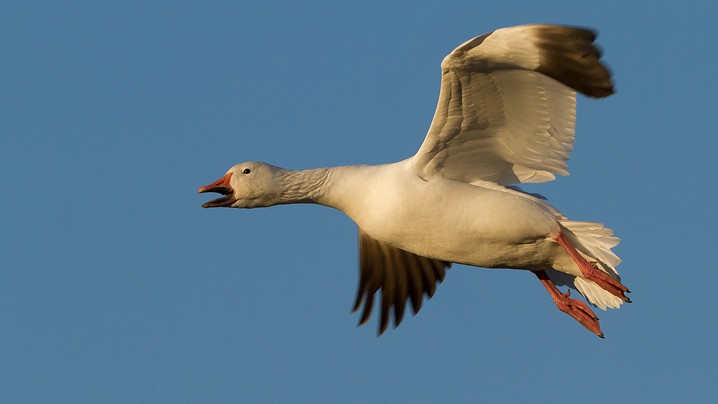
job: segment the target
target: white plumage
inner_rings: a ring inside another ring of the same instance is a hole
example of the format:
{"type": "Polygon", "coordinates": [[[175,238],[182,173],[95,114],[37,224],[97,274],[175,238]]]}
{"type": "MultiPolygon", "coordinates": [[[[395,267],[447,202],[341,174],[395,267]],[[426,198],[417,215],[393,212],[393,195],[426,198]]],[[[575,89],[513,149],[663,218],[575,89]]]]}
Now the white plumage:
{"type": "Polygon", "coordinates": [[[587,305],[558,291],[555,285],[566,285],[577,290],[599,308],[617,308],[628,300],[615,268],[621,260],[610,250],[620,241],[600,223],[571,221],[540,197],[522,192],[510,184],[548,181],[567,173],[567,162],[574,143],[576,90],[594,98],[613,94],[609,71],[601,64],[599,51],[593,46],[594,34],[586,29],[547,25],[527,25],[501,29],[464,42],[442,61],[442,81],[437,109],[425,140],[416,155],[401,162],[377,166],[351,166],[292,171],[257,162],[241,163],[231,168],[218,182],[200,188],[199,192],[218,192],[225,195],[202,206],[206,207],[256,208],[289,203],[317,203],[341,210],[358,224],[360,239],[360,280],[355,309],[364,306],[360,325],[370,317],[375,295],[381,289],[380,333],[386,329],[393,310],[395,327],[401,322],[407,300],[416,314],[420,307],[423,293],[431,297],[452,262],[484,267],[526,269],[536,274],[559,307],[597,335],[603,336],[597,318],[587,305]]]}

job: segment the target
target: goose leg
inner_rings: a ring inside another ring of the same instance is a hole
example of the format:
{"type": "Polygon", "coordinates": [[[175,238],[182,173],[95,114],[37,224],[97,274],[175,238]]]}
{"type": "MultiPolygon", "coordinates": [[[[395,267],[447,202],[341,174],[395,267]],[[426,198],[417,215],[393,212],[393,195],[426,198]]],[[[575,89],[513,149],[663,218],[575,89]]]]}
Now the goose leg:
{"type": "Polygon", "coordinates": [[[583,302],[579,300],[570,298],[570,290],[563,295],[551,280],[546,272],[542,270],[533,272],[538,278],[551,296],[559,310],[569,315],[576,320],[587,329],[601,338],[605,338],[599,326],[598,318],[592,310],[583,302]]]}
{"type": "Polygon", "coordinates": [[[592,263],[587,260],[581,255],[564,235],[561,233],[555,238],[556,242],[564,248],[580,269],[584,278],[591,280],[610,293],[620,298],[625,302],[629,303],[632,301],[624,294],[631,291],[619,281],[613,278],[609,275],[596,267],[596,263],[592,263]]]}

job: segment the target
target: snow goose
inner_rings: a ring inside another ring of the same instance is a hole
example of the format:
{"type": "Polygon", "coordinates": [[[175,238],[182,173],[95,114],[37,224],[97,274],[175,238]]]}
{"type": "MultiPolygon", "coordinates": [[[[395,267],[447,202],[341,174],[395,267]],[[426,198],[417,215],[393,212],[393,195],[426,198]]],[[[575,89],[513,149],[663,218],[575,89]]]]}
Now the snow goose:
{"type": "Polygon", "coordinates": [[[396,163],[376,166],[347,166],[293,171],[258,162],[247,162],[235,165],[218,181],[199,188],[199,193],[216,192],[224,195],[201,206],[206,207],[254,208],[296,203],[314,203],[338,209],[348,215],[359,226],[360,276],[354,311],[364,305],[359,324],[364,324],[371,314],[375,294],[380,291],[379,335],[385,331],[393,310],[394,326],[399,326],[408,300],[415,314],[420,310],[424,293],[431,298],[452,262],[490,268],[524,269],[534,273],[560,309],[596,335],[603,337],[596,315],[586,303],[570,297],[570,289],[576,289],[591,304],[605,310],[630,301],[615,269],[621,260],[610,250],[620,242],[609,229],[599,223],[570,220],[539,196],[523,192],[511,184],[550,181],[558,174],[567,175],[567,163],[574,139],[576,91],[597,99],[614,93],[609,72],[600,60],[600,52],[593,44],[596,35],[588,29],[551,25],[525,25],[495,30],[463,43],[443,60],[441,86],[437,109],[425,140],[415,156],[396,163]],[[569,286],[565,294],[556,287],[569,286]]]}

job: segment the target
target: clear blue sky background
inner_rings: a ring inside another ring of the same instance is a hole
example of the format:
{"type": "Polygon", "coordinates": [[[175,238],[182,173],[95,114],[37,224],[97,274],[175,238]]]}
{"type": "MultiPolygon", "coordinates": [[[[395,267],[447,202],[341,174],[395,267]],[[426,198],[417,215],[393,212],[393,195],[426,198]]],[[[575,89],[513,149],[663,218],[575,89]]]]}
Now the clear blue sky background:
{"type": "Polygon", "coordinates": [[[441,1],[431,5],[408,2],[130,1],[21,1],[4,3],[0,12],[0,313],[0,402],[549,402],[701,402],[716,398],[716,245],[716,123],[718,8],[714,2],[441,1]],[[534,188],[573,218],[605,222],[624,240],[617,250],[624,261],[619,268],[635,302],[617,311],[599,312],[607,339],[599,340],[557,309],[536,279],[528,273],[455,266],[419,315],[377,339],[375,323],[356,329],[357,314],[350,314],[357,280],[356,226],[339,212],[314,206],[289,206],[249,211],[200,209],[207,197],[196,195],[196,188],[216,179],[237,161],[260,160],[290,168],[393,162],[413,155],[422,141],[437,102],[440,60],[460,42],[495,28],[529,22],[564,23],[598,28],[605,58],[614,71],[618,94],[602,101],[579,99],[578,133],[569,176],[534,188]]]}

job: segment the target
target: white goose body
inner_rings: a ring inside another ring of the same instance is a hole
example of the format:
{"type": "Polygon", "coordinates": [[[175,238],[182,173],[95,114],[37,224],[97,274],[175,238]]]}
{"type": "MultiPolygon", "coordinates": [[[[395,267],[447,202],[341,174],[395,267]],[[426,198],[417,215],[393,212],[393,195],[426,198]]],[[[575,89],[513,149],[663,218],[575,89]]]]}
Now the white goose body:
{"type": "Polygon", "coordinates": [[[441,87],[437,109],[423,144],[415,155],[397,163],[374,166],[350,166],[294,171],[252,161],[235,165],[217,182],[200,188],[198,192],[219,192],[225,196],[203,204],[207,207],[256,208],[292,203],[315,203],[339,209],[358,224],[360,247],[360,278],[355,310],[364,304],[360,324],[366,323],[372,311],[375,294],[380,291],[380,334],[386,329],[392,311],[396,327],[401,321],[408,300],[415,314],[420,309],[424,293],[431,298],[452,262],[482,267],[523,269],[535,273],[558,307],[597,335],[603,337],[596,315],[586,304],[559,291],[556,286],[565,285],[580,292],[592,304],[606,310],[630,301],[615,269],[621,260],[610,250],[620,242],[600,223],[571,221],[540,197],[522,192],[511,184],[551,181],[557,174],[568,175],[566,162],[574,145],[576,91],[591,97],[604,97],[614,93],[609,74],[593,44],[596,35],[586,29],[549,25],[527,25],[500,29],[465,42],[443,59],[441,87]]]}
{"type": "Polygon", "coordinates": [[[427,181],[414,174],[410,167],[410,159],[398,163],[376,166],[352,166],[331,168],[323,194],[316,202],[341,210],[369,235],[377,240],[421,256],[457,263],[494,268],[546,269],[551,267],[556,257],[569,257],[548,235],[558,233],[559,227],[555,219],[533,201],[510,192],[478,186],[439,177],[427,181]]]}

